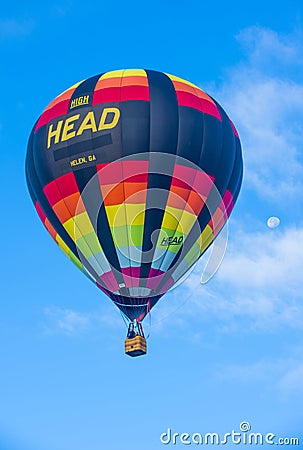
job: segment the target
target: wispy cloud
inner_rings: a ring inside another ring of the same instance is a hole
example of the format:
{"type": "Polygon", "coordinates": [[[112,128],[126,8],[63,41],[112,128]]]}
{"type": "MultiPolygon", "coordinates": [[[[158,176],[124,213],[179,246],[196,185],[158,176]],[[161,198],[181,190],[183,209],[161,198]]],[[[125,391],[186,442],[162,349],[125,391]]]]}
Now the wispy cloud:
{"type": "Polygon", "coordinates": [[[272,70],[273,61],[276,61],[280,68],[284,65],[302,65],[302,47],[300,43],[302,37],[302,33],[297,31],[290,35],[286,35],[280,34],[274,30],[257,26],[251,26],[240,31],[240,32],[236,37],[239,42],[247,53],[251,64],[260,67],[265,65],[272,70]]]}
{"type": "Polygon", "coordinates": [[[217,378],[226,380],[239,382],[242,384],[261,383],[263,384],[267,382],[270,383],[273,388],[281,394],[297,393],[296,395],[303,393],[303,386],[302,382],[303,372],[303,365],[298,357],[293,355],[289,356],[267,359],[263,359],[247,364],[238,364],[218,366],[214,373],[217,378]]]}
{"type": "Polygon", "coordinates": [[[226,256],[217,274],[206,286],[200,286],[202,268],[200,263],[178,291],[173,291],[170,295],[176,299],[181,296],[187,300],[183,309],[184,314],[200,320],[216,319],[217,326],[223,331],[256,329],[266,331],[278,330],[280,326],[303,329],[303,309],[301,287],[303,256],[300,244],[303,240],[303,224],[293,225],[289,209],[287,227],[270,230],[260,223],[260,218],[254,216],[248,227],[245,221],[257,211],[257,205],[269,205],[282,210],[292,204],[298,218],[303,210],[299,199],[303,194],[303,149],[302,145],[303,127],[303,77],[297,76],[299,66],[303,66],[301,38],[298,33],[286,37],[266,28],[252,27],[242,31],[237,37],[245,52],[245,60],[228,70],[224,81],[220,88],[213,88],[214,96],[220,99],[239,129],[243,146],[245,167],[244,191],[249,191],[249,202],[244,207],[244,212],[233,225],[226,256]]]}
{"type": "Polygon", "coordinates": [[[33,19],[23,19],[8,18],[4,19],[0,19],[0,37],[5,38],[9,38],[22,37],[30,34],[33,30],[35,26],[35,23],[33,19]]]}
{"type": "Polygon", "coordinates": [[[284,231],[276,231],[265,230],[265,233],[249,232],[239,229],[235,238],[231,242],[224,260],[218,272],[209,284],[201,286],[200,281],[202,268],[199,263],[193,272],[177,290],[171,292],[172,304],[177,305],[181,297],[183,302],[182,311],[183,317],[197,318],[204,321],[212,321],[215,316],[217,325],[223,333],[241,329],[246,331],[259,330],[270,332],[283,327],[303,329],[303,308],[301,290],[302,278],[303,256],[299,242],[303,242],[303,228],[292,227],[284,231]]]}
{"type": "Polygon", "coordinates": [[[221,87],[215,90],[215,96],[220,99],[239,129],[244,149],[246,181],[247,185],[251,188],[261,197],[277,203],[281,202],[281,198],[291,200],[301,193],[303,188],[302,140],[303,130],[303,79],[298,80],[297,74],[302,71],[302,47],[302,36],[295,35],[283,36],[271,30],[258,27],[252,27],[242,31],[237,37],[245,52],[245,60],[227,71],[225,80],[221,87]]]}
{"type": "Polygon", "coordinates": [[[87,330],[90,326],[90,318],[88,314],[80,313],[70,309],[64,309],[56,307],[49,307],[44,310],[44,313],[47,318],[48,323],[47,328],[47,332],[57,332],[69,335],[73,335],[81,333],[87,330]]]}
{"type": "Polygon", "coordinates": [[[54,306],[49,307],[44,310],[45,320],[44,328],[48,334],[64,334],[68,336],[76,336],[96,330],[106,328],[117,328],[123,326],[123,320],[119,317],[119,313],[115,310],[114,306],[108,305],[107,306],[103,305],[104,307],[100,310],[85,312],[81,312],[66,308],[61,308],[54,306]]]}

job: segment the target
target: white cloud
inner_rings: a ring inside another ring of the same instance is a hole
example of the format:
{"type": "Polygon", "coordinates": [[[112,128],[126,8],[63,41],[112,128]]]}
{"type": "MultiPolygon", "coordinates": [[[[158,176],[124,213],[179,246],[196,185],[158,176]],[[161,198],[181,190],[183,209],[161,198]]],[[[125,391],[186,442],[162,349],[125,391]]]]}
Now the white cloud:
{"type": "Polygon", "coordinates": [[[264,28],[257,26],[252,26],[243,30],[237,35],[237,39],[244,48],[249,54],[249,59],[251,63],[259,66],[265,63],[267,64],[269,60],[275,59],[280,64],[300,64],[300,57],[302,53],[302,49],[299,43],[301,38],[300,33],[289,36],[282,35],[273,30],[264,28]]]}
{"type": "Polygon", "coordinates": [[[281,327],[303,329],[303,305],[301,292],[302,278],[303,256],[302,248],[300,244],[303,240],[303,228],[290,228],[283,231],[265,229],[265,233],[239,231],[234,234],[234,238],[229,244],[228,251],[218,272],[208,284],[201,286],[200,281],[202,268],[199,263],[194,271],[177,290],[170,294],[173,304],[183,299],[182,316],[212,322],[216,316],[216,325],[223,333],[241,329],[245,331],[260,330],[268,332],[277,330],[281,327]]]}
{"type": "Polygon", "coordinates": [[[44,310],[44,313],[48,319],[49,324],[47,328],[48,332],[58,332],[69,335],[73,335],[78,334],[88,329],[90,325],[90,320],[89,315],[77,312],[73,310],[69,309],[64,309],[56,307],[49,307],[44,310]]]}
{"type": "Polygon", "coordinates": [[[297,81],[297,74],[302,72],[302,66],[298,71],[298,60],[302,61],[302,53],[301,37],[295,36],[281,36],[271,30],[257,27],[253,27],[242,31],[237,37],[246,50],[247,59],[228,71],[224,83],[214,94],[222,103],[239,130],[243,146],[245,166],[245,181],[250,188],[254,189],[260,197],[279,203],[294,199],[303,191],[303,167],[302,160],[303,146],[302,142],[303,128],[303,79],[297,81]]]}
{"type": "Polygon", "coordinates": [[[28,35],[33,31],[35,24],[32,19],[20,19],[9,18],[5,19],[0,19],[0,37],[9,38],[20,37],[28,35]]]}
{"type": "Polygon", "coordinates": [[[303,203],[297,200],[303,195],[303,78],[298,67],[303,65],[302,39],[299,33],[288,36],[280,35],[274,31],[254,26],[242,31],[237,38],[245,49],[246,59],[228,71],[223,84],[213,95],[220,100],[239,130],[243,146],[245,170],[244,187],[250,189],[249,203],[244,204],[245,213],[241,215],[242,227],[239,221],[231,235],[226,256],[217,274],[205,287],[199,284],[202,269],[200,264],[184,283],[183,296],[188,298],[183,313],[204,320],[216,318],[216,322],[222,331],[260,329],[266,331],[277,330],[281,326],[303,329],[303,306],[301,293],[303,258],[302,246],[303,238],[303,227],[288,224],[288,228],[282,228],[286,221],[277,230],[270,230],[260,225],[259,218],[255,215],[246,227],[244,221],[266,203],[265,211],[270,203],[274,209],[287,210],[288,222],[292,221],[291,212],[300,218],[303,203]]]}
{"type": "Polygon", "coordinates": [[[50,334],[64,334],[70,336],[76,336],[84,333],[99,330],[106,328],[114,329],[112,328],[120,329],[123,325],[123,321],[118,311],[116,311],[114,305],[103,305],[102,309],[95,311],[90,311],[85,313],[66,308],[61,308],[53,306],[49,307],[44,310],[44,314],[46,318],[45,330],[50,334]]]}
{"type": "Polygon", "coordinates": [[[270,289],[272,293],[278,292],[288,293],[298,291],[301,284],[301,280],[303,263],[303,255],[302,248],[298,243],[303,242],[303,228],[293,227],[289,227],[285,231],[271,230],[266,230],[262,233],[258,232],[254,233],[246,233],[240,230],[234,234],[234,239],[230,244],[227,256],[224,261],[218,273],[218,277],[219,281],[237,288],[254,289],[270,289]]]}
{"type": "Polygon", "coordinates": [[[303,393],[303,364],[301,364],[300,363],[285,372],[279,381],[279,387],[284,391],[291,391],[295,393],[296,395],[299,393],[303,393]]]}
{"type": "Polygon", "coordinates": [[[249,364],[237,364],[218,366],[215,371],[215,376],[220,379],[239,382],[243,384],[259,383],[263,384],[267,382],[281,395],[286,394],[293,393],[302,395],[303,391],[303,385],[302,381],[303,377],[303,365],[300,361],[300,358],[296,357],[292,354],[291,356],[280,357],[273,359],[262,359],[249,364]]]}

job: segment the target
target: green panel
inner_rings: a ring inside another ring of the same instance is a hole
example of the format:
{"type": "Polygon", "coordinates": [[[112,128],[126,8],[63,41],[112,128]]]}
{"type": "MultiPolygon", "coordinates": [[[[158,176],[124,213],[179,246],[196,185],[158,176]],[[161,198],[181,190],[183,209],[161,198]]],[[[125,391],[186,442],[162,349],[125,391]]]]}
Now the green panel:
{"type": "Polygon", "coordinates": [[[94,254],[96,254],[102,251],[102,249],[95,233],[96,232],[92,232],[92,233],[85,235],[75,241],[77,242],[75,242],[77,246],[86,258],[88,258],[94,254]]]}
{"type": "Polygon", "coordinates": [[[201,253],[200,247],[198,243],[195,243],[188,252],[184,258],[187,263],[189,266],[195,261],[198,259],[201,253]]]}
{"type": "Polygon", "coordinates": [[[143,238],[144,225],[123,225],[125,226],[113,227],[112,226],[111,231],[114,241],[115,247],[120,248],[132,246],[140,247],[142,246],[143,238]]]}
{"type": "Polygon", "coordinates": [[[130,241],[132,245],[138,247],[142,247],[143,242],[144,226],[145,225],[132,225],[128,228],[130,228],[129,232],[130,234],[130,241]]]}
{"type": "Polygon", "coordinates": [[[118,248],[128,247],[129,245],[129,240],[128,229],[126,225],[122,225],[124,226],[120,226],[110,227],[115,247],[118,248]]]}
{"type": "Polygon", "coordinates": [[[69,251],[68,254],[68,256],[75,265],[82,271],[83,271],[82,264],[80,260],[76,257],[72,251],[69,251]]]}

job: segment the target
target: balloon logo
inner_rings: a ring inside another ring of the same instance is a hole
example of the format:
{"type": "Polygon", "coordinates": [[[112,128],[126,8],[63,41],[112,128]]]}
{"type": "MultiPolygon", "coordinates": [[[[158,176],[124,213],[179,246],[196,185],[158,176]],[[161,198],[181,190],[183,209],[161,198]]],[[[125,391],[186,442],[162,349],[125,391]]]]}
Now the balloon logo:
{"type": "Polygon", "coordinates": [[[217,102],[194,84],[172,75],[150,70],[127,69],[103,73],[73,85],[50,103],[38,119],[29,138],[26,162],[26,173],[28,189],[39,216],[51,236],[72,262],[86,275],[114,302],[129,323],[128,335],[125,344],[126,353],[134,357],[146,353],[146,344],[141,321],[168,290],[178,282],[213,242],[228,219],[240,191],[243,169],[241,145],[237,131],[225,112],[217,102]]]}

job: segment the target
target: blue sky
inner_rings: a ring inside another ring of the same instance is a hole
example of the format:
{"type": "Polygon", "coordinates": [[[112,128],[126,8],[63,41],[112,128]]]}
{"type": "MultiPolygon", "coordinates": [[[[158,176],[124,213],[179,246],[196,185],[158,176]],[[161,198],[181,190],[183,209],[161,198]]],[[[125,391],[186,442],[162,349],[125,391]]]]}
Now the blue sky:
{"type": "Polygon", "coordinates": [[[241,421],[249,421],[253,432],[274,433],[279,437],[299,437],[303,448],[303,316],[302,275],[303,207],[302,203],[303,155],[302,141],[303,129],[303,9],[301,1],[223,2],[188,1],[162,2],[97,2],[88,0],[55,2],[13,1],[0,5],[1,86],[0,129],[2,210],[0,227],[2,236],[0,326],[0,450],[129,450],[135,446],[150,450],[165,448],[159,437],[169,427],[175,432],[225,433],[238,428],[241,421]],[[131,359],[122,354],[126,329],[118,312],[106,297],[75,268],[52,242],[36,215],[27,191],[24,174],[24,163],[27,141],[32,125],[45,107],[55,96],[74,83],[101,72],[125,67],[145,67],[175,74],[198,84],[222,104],[238,128],[244,150],[245,174],[242,191],[230,221],[228,249],[220,269],[206,285],[199,285],[203,266],[199,264],[181,286],[167,294],[153,311],[148,344],[148,357],[131,359]],[[281,218],[281,225],[275,229],[268,229],[266,219],[273,214],[281,218]]]}

